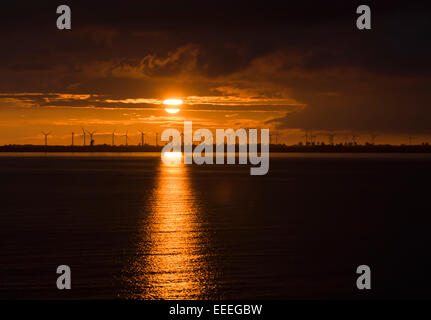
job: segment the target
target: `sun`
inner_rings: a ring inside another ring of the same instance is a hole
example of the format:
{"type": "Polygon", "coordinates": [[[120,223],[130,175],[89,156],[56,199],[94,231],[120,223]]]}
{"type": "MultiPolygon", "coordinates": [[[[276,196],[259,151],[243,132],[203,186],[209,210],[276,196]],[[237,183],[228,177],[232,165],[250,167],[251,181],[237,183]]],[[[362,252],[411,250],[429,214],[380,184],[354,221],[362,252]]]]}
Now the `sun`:
{"type": "Polygon", "coordinates": [[[165,111],[171,114],[175,114],[179,112],[181,110],[177,108],[166,108],[165,111]]]}
{"type": "Polygon", "coordinates": [[[177,106],[182,104],[184,102],[180,99],[167,99],[163,101],[163,104],[168,105],[177,106]]]}
{"type": "MultiPolygon", "coordinates": [[[[169,106],[178,106],[182,105],[183,101],[180,99],[167,99],[163,101],[163,104],[169,106]]],[[[178,108],[166,108],[165,111],[172,114],[178,113],[181,110],[178,108]]]]}

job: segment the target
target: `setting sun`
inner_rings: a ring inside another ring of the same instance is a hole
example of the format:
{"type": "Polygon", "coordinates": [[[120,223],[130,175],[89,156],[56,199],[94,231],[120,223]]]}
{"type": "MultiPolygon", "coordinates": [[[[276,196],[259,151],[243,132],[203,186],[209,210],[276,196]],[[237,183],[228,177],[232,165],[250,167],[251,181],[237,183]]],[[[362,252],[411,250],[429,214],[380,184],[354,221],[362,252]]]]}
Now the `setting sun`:
{"type": "Polygon", "coordinates": [[[163,101],[163,104],[167,105],[178,106],[182,104],[184,102],[180,99],[167,99],[163,101]]]}
{"type": "MultiPolygon", "coordinates": [[[[163,101],[163,104],[166,105],[173,106],[177,106],[182,105],[183,101],[180,99],[167,99],[163,101]]],[[[169,113],[174,114],[178,113],[181,110],[178,108],[166,108],[165,111],[169,113]]]]}
{"type": "Polygon", "coordinates": [[[165,111],[172,114],[178,113],[180,110],[181,109],[175,108],[166,108],[165,111]]]}

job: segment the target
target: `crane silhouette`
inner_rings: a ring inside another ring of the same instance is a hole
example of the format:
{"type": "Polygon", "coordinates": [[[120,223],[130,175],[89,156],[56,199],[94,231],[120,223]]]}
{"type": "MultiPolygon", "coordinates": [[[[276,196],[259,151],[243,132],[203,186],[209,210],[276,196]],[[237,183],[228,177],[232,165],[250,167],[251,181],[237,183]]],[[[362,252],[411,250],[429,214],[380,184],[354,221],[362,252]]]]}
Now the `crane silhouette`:
{"type": "Polygon", "coordinates": [[[305,137],[306,141],[306,145],[310,145],[310,144],[314,145],[316,140],[317,135],[313,135],[312,130],[308,130],[310,131],[306,131],[304,136],[302,137],[305,137]]]}

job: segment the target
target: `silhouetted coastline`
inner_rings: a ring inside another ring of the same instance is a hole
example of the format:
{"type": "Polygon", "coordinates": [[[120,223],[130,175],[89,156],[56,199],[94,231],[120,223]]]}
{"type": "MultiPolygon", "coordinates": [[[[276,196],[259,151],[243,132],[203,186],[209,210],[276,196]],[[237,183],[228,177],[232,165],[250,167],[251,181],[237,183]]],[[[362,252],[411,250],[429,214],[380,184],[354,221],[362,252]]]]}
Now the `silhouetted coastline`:
{"type": "MultiPolygon", "coordinates": [[[[300,145],[271,144],[269,150],[274,153],[282,153],[286,152],[297,153],[381,153],[431,153],[431,146],[427,144],[415,145],[373,145],[369,144],[363,145],[300,145]]],[[[85,146],[74,146],[54,145],[50,146],[32,145],[6,145],[0,147],[0,152],[115,152],[160,152],[164,146],[146,145],[142,146],[138,145],[130,146],[126,146],[122,145],[118,146],[103,145],[85,146]]],[[[235,150],[238,151],[238,145],[235,150]]],[[[260,145],[257,149],[260,150],[260,145]]]]}

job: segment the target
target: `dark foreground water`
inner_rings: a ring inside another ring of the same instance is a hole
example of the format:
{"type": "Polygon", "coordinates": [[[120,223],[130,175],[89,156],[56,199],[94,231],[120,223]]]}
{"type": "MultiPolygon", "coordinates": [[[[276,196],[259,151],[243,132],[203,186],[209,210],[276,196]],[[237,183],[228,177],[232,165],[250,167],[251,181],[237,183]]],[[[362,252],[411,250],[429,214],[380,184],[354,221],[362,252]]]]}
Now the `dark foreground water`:
{"type": "Polygon", "coordinates": [[[430,199],[431,157],[426,155],[360,155],[288,154],[271,157],[269,173],[265,176],[249,176],[249,166],[166,166],[161,163],[159,155],[13,155],[1,154],[0,159],[0,298],[60,299],[65,298],[214,299],[356,298],[395,297],[431,297],[431,262],[429,249],[431,244],[431,204],[430,199]],[[370,265],[372,272],[372,291],[360,292],[356,289],[356,267],[362,264],[370,265]],[[63,264],[70,265],[72,272],[72,290],[56,290],[56,267],[63,264]]]}

